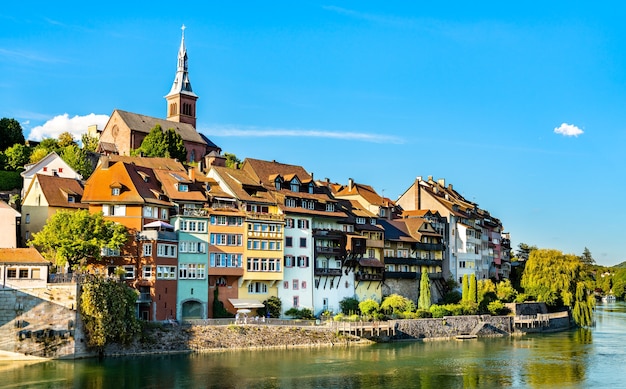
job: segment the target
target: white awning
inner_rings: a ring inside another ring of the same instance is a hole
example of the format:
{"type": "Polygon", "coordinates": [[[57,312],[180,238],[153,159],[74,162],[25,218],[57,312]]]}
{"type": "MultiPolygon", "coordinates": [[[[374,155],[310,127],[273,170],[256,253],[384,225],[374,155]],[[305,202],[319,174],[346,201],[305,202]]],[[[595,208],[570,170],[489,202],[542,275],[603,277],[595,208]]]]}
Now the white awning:
{"type": "Polygon", "coordinates": [[[229,299],[229,302],[237,309],[250,309],[261,308],[266,307],[262,303],[256,300],[252,299],[229,299]]]}

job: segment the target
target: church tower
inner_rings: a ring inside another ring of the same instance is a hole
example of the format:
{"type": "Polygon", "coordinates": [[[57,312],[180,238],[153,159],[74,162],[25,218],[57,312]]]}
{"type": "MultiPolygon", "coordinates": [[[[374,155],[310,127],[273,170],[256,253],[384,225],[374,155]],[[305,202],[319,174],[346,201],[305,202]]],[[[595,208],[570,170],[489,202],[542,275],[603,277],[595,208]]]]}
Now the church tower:
{"type": "Polygon", "coordinates": [[[167,103],[167,120],[177,122],[191,124],[195,129],[196,125],[196,103],[198,96],[193,92],[188,74],[188,59],[185,45],[184,36],[185,25],[182,25],[182,37],[180,47],[178,53],[178,62],[176,75],[170,92],[165,96],[167,103]]]}

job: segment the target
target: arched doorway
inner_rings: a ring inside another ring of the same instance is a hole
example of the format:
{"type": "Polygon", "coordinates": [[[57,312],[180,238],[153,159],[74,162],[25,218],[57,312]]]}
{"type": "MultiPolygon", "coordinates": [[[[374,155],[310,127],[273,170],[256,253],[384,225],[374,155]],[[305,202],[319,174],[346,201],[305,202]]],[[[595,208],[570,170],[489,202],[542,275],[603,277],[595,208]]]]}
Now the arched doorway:
{"type": "Polygon", "coordinates": [[[189,319],[203,319],[203,310],[202,305],[199,301],[195,300],[191,300],[183,303],[182,308],[182,320],[189,319]]]}

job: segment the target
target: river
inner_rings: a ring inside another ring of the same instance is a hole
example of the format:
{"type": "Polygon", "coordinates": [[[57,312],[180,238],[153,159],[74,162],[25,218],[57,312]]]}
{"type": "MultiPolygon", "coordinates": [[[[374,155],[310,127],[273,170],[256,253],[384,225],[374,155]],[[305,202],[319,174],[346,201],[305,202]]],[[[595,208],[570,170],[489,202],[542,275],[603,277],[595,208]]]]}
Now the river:
{"type": "Polygon", "coordinates": [[[596,327],[551,334],[458,341],[405,342],[364,346],[285,350],[242,351],[184,355],[114,358],[104,360],[50,361],[31,364],[20,362],[0,362],[0,388],[7,388],[199,388],[399,388],[617,388],[626,387],[626,303],[599,303],[595,313],[596,327]]]}

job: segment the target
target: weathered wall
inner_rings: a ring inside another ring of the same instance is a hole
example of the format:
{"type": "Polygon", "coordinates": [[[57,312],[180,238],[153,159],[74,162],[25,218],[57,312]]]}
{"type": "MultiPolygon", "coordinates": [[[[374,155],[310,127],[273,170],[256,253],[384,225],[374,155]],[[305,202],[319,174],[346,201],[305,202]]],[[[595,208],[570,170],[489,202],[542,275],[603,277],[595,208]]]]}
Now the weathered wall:
{"type": "Polygon", "coordinates": [[[58,287],[50,286],[46,288],[21,291],[7,288],[0,290],[0,350],[48,358],[72,358],[76,355],[88,355],[84,346],[82,326],[77,325],[77,318],[75,285],[68,287],[58,287]]]}
{"type": "Polygon", "coordinates": [[[395,339],[413,339],[436,338],[450,338],[460,335],[472,333],[479,336],[490,336],[507,335],[513,332],[514,325],[512,316],[503,316],[477,315],[475,316],[456,316],[434,319],[404,320],[398,320],[397,325],[395,339]]]}

